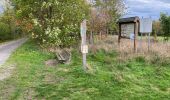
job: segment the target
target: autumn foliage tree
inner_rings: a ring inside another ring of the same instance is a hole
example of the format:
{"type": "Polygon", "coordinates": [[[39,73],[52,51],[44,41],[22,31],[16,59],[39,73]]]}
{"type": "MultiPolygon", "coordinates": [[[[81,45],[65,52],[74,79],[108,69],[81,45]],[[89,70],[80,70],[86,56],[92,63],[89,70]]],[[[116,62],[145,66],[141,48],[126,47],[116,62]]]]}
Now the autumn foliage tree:
{"type": "Polygon", "coordinates": [[[115,32],[117,28],[117,24],[116,24],[118,19],[124,14],[125,7],[123,1],[124,0],[91,0],[90,5],[91,3],[91,10],[89,22],[89,28],[91,36],[91,39],[90,40],[92,41],[93,34],[95,33],[100,34],[104,32],[106,34],[108,34],[109,30],[115,30],[115,32]]]}
{"type": "Polygon", "coordinates": [[[161,25],[160,21],[153,21],[153,30],[152,35],[153,35],[155,40],[157,40],[157,36],[162,34],[161,29],[161,25]]]}
{"type": "Polygon", "coordinates": [[[17,16],[19,21],[18,22],[21,26],[25,28],[27,32],[31,34],[31,36],[41,44],[51,46],[58,46],[62,47],[66,46],[70,46],[78,41],[79,41],[80,35],[79,36],[80,32],[79,29],[81,21],[87,17],[89,9],[87,8],[89,7],[87,3],[83,0],[13,0],[13,4],[15,5],[16,13],[17,16]]]}

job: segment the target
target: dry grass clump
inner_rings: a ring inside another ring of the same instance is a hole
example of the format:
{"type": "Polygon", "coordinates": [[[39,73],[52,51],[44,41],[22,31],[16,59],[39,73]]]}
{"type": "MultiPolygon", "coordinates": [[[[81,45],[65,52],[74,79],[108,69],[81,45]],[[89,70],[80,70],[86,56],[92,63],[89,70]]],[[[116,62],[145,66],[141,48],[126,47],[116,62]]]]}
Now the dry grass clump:
{"type": "Polygon", "coordinates": [[[107,52],[112,51],[116,48],[118,48],[118,46],[116,40],[113,39],[117,39],[112,36],[107,36],[109,37],[102,38],[101,40],[99,39],[96,40],[94,44],[94,45],[89,44],[89,50],[95,51],[102,50],[103,50],[107,52]]]}
{"type": "MultiPolygon", "coordinates": [[[[118,59],[123,60],[125,60],[141,56],[149,60],[152,59],[154,58],[152,57],[156,57],[158,56],[162,59],[166,58],[170,58],[170,42],[161,42],[163,41],[154,42],[151,38],[150,48],[148,51],[148,42],[147,38],[143,38],[142,40],[138,39],[137,42],[136,47],[137,45],[137,51],[135,54],[134,49],[134,41],[129,39],[121,39],[121,41],[119,45],[118,42],[118,36],[116,35],[108,35],[107,37],[97,38],[97,36],[95,37],[95,41],[94,45],[89,44],[89,52],[96,52],[100,50],[104,50],[106,52],[117,51],[119,54],[118,59]]],[[[54,53],[62,51],[58,48],[51,48],[47,50],[54,53]]],[[[72,48],[66,49],[71,52],[72,50],[72,48]]],[[[80,50],[80,46],[78,46],[79,48],[80,50]]]]}
{"type": "Polygon", "coordinates": [[[148,51],[148,40],[144,39],[141,41],[142,40],[137,40],[137,51],[138,52],[134,53],[134,44],[133,40],[125,39],[121,39],[121,42],[122,43],[118,44],[118,36],[111,36],[111,35],[106,38],[101,39],[103,40],[97,40],[96,43],[95,43],[93,48],[91,48],[91,45],[90,48],[93,49],[94,49],[94,51],[100,50],[102,49],[106,51],[107,52],[115,50],[119,53],[119,58],[117,59],[123,59],[125,60],[136,57],[141,56],[145,57],[147,59],[151,59],[156,56],[158,56],[162,58],[170,58],[170,42],[153,42],[151,39],[150,48],[148,51]]]}

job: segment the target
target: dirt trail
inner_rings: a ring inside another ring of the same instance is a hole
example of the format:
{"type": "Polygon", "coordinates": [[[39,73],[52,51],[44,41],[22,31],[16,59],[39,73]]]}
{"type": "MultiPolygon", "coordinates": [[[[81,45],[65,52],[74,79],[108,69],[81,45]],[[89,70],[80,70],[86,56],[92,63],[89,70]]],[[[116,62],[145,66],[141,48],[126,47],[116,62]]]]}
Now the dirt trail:
{"type": "Polygon", "coordinates": [[[13,51],[15,51],[16,47],[17,48],[27,41],[27,39],[26,38],[22,38],[22,39],[17,40],[5,43],[1,45],[0,46],[0,81],[10,76],[11,71],[14,67],[15,66],[7,67],[2,67],[2,66],[10,56],[13,51]]]}

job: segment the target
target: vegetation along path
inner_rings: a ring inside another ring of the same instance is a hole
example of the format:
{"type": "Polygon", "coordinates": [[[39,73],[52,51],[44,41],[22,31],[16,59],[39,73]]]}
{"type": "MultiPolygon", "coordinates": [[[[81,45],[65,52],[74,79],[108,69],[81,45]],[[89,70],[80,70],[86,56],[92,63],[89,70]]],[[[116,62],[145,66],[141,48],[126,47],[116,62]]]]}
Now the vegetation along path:
{"type": "MultiPolygon", "coordinates": [[[[25,42],[26,42],[27,39],[25,38],[21,38],[23,39],[16,40],[2,44],[1,46],[0,44],[0,67],[4,64],[14,50],[20,46],[25,42]]],[[[14,67],[7,67],[5,68],[1,68],[0,71],[0,80],[2,80],[9,76],[10,74],[10,70],[14,67]]]]}

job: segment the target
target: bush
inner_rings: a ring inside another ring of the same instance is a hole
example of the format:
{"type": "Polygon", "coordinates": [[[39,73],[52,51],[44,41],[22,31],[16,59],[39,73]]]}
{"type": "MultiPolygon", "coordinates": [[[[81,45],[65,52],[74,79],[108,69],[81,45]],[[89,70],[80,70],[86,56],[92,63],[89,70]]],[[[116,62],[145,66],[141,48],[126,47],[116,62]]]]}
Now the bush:
{"type": "Polygon", "coordinates": [[[30,33],[33,39],[34,38],[41,46],[46,47],[61,47],[61,48],[65,47],[69,47],[73,45],[78,44],[80,39],[80,23],[81,23],[83,19],[87,19],[90,10],[89,9],[90,6],[87,4],[85,0],[46,0],[42,2],[43,1],[37,0],[26,0],[29,1],[25,3],[25,0],[14,0],[16,8],[16,16],[18,19],[19,25],[23,27],[23,31],[24,30],[26,29],[26,33],[30,33]],[[32,10],[29,9],[32,8],[32,10]]]}
{"type": "Polygon", "coordinates": [[[135,58],[136,61],[141,63],[145,63],[145,57],[141,56],[139,56],[135,58]]]}
{"type": "Polygon", "coordinates": [[[0,41],[2,41],[7,40],[12,38],[10,31],[10,29],[9,25],[8,25],[4,23],[0,22],[0,41]]]}

